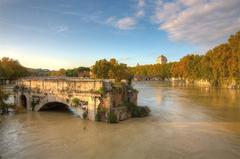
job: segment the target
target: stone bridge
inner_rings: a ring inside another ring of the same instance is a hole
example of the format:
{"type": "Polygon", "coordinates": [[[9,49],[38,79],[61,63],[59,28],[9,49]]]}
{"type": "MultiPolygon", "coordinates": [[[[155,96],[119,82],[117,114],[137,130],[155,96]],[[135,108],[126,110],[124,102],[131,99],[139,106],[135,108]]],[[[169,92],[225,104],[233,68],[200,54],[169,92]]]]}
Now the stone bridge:
{"type": "MultiPolygon", "coordinates": [[[[36,78],[31,78],[21,79],[16,82],[15,93],[15,102],[17,106],[21,106],[26,108],[27,110],[36,111],[44,110],[52,108],[58,106],[63,105],[69,108],[74,111],[79,112],[80,116],[83,116],[84,112],[86,115],[84,118],[91,120],[95,120],[96,111],[101,102],[101,93],[98,91],[102,89],[109,91],[111,90],[111,86],[112,80],[96,80],[90,79],[68,78],[64,77],[60,78],[42,78],[38,77],[36,78]]],[[[105,97],[105,103],[108,103],[108,107],[112,106],[111,105],[111,99],[109,95],[105,97]]]]}

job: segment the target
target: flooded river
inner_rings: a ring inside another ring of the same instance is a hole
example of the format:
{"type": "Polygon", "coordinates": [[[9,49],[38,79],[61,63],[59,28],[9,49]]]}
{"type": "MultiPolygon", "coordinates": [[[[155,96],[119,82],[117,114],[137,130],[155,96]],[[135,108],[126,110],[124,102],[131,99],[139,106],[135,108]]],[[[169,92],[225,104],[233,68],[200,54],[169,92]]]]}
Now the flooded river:
{"type": "Polygon", "coordinates": [[[214,89],[173,86],[159,82],[138,82],[133,85],[139,90],[139,97],[138,101],[139,105],[147,105],[152,109],[151,116],[146,118],[136,119],[131,119],[115,124],[98,123],[90,121],[82,120],[73,116],[70,112],[58,112],[54,111],[44,112],[32,112],[11,116],[2,117],[3,122],[0,125],[0,156],[4,159],[10,158],[23,159],[40,159],[44,158],[55,159],[88,158],[95,159],[99,158],[106,159],[153,159],[151,158],[164,159],[240,159],[240,92],[235,90],[230,90],[224,89],[218,90],[214,89]]]}

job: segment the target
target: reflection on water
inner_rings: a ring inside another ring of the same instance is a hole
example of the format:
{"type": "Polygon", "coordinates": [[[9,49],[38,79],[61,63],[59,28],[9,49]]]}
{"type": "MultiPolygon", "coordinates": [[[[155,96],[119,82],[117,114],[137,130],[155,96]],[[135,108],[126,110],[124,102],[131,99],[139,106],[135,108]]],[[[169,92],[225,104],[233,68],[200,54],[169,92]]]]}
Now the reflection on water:
{"type": "Polygon", "coordinates": [[[202,88],[195,88],[179,86],[173,86],[165,83],[157,82],[138,82],[133,85],[139,90],[139,105],[148,105],[152,110],[150,117],[139,119],[132,119],[116,124],[112,125],[81,120],[74,117],[70,112],[31,112],[14,116],[8,116],[3,118],[3,122],[0,126],[0,155],[4,158],[90,158],[140,158],[161,158],[166,159],[191,158],[198,159],[202,158],[219,159],[240,159],[240,91],[222,89],[218,90],[202,88]]]}
{"type": "Polygon", "coordinates": [[[164,119],[168,119],[168,121],[205,121],[215,121],[222,122],[227,121],[240,122],[240,90],[220,89],[201,88],[185,87],[173,86],[169,84],[158,82],[138,82],[135,87],[140,91],[139,96],[139,104],[144,105],[151,105],[151,107],[154,111],[152,112],[159,120],[164,119]]]}

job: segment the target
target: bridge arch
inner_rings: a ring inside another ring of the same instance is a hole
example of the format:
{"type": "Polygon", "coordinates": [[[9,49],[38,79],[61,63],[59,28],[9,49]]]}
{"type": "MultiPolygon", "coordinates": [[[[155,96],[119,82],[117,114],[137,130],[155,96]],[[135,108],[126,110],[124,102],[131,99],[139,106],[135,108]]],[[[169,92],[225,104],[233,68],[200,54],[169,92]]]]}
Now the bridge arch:
{"type": "Polygon", "coordinates": [[[19,98],[20,102],[20,105],[26,109],[27,109],[27,97],[23,94],[21,94],[19,98]]]}
{"type": "Polygon", "coordinates": [[[38,111],[55,110],[69,110],[69,105],[68,105],[65,103],[64,103],[57,101],[51,101],[53,102],[48,102],[44,104],[40,107],[38,111]]]}
{"type": "Polygon", "coordinates": [[[40,111],[52,109],[57,108],[55,109],[62,108],[70,108],[70,105],[67,103],[66,103],[64,99],[48,99],[48,98],[44,100],[41,100],[39,104],[38,104],[34,107],[34,111],[40,111]]]}
{"type": "Polygon", "coordinates": [[[75,115],[85,119],[88,114],[88,110],[78,106],[77,107],[73,106],[65,101],[68,101],[64,98],[59,98],[61,97],[55,98],[50,97],[52,96],[48,96],[48,98],[42,99],[39,104],[38,104],[34,107],[34,111],[41,111],[56,110],[60,110],[69,111],[73,113],[75,115]]]}

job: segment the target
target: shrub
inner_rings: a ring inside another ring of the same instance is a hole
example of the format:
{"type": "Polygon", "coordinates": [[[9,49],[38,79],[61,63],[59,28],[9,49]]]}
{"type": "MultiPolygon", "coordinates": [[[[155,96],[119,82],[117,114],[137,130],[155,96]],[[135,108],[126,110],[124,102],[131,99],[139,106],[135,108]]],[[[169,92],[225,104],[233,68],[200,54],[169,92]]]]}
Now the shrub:
{"type": "Polygon", "coordinates": [[[83,115],[83,119],[87,119],[87,112],[84,112],[83,115]]]}
{"type": "Polygon", "coordinates": [[[35,106],[41,102],[39,101],[41,100],[37,99],[32,98],[31,104],[33,111],[35,107],[35,106]]]}
{"type": "Polygon", "coordinates": [[[108,122],[111,123],[118,123],[117,118],[117,117],[114,113],[110,111],[110,113],[108,115],[108,122]]]}
{"type": "Polygon", "coordinates": [[[95,121],[100,122],[101,120],[101,115],[98,111],[95,116],[95,121]]]}
{"type": "Polygon", "coordinates": [[[80,100],[77,98],[73,98],[75,99],[72,99],[73,106],[75,106],[75,107],[79,105],[80,104],[80,100]]]}
{"type": "Polygon", "coordinates": [[[132,117],[140,117],[140,111],[138,107],[136,106],[134,106],[130,109],[131,111],[130,110],[132,117]]]}
{"type": "Polygon", "coordinates": [[[149,107],[145,106],[137,106],[133,104],[129,103],[129,105],[127,105],[128,109],[128,110],[131,114],[132,117],[135,118],[133,117],[138,118],[145,117],[149,115],[150,111],[149,107]]]}
{"type": "Polygon", "coordinates": [[[137,106],[139,107],[139,111],[140,117],[145,117],[149,115],[150,111],[149,107],[145,106],[137,106]]]}
{"type": "Polygon", "coordinates": [[[0,109],[2,114],[8,114],[8,111],[9,105],[10,104],[6,103],[6,101],[9,97],[9,94],[5,93],[1,87],[0,88],[0,109]]]}
{"type": "Polygon", "coordinates": [[[102,95],[105,95],[106,93],[106,91],[104,87],[102,87],[98,89],[97,92],[102,95]]]}
{"type": "Polygon", "coordinates": [[[100,106],[97,108],[97,112],[95,116],[95,120],[97,121],[101,121],[105,120],[104,117],[105,119],[105,115],[107,111],[107,109],[100,106]]]}

